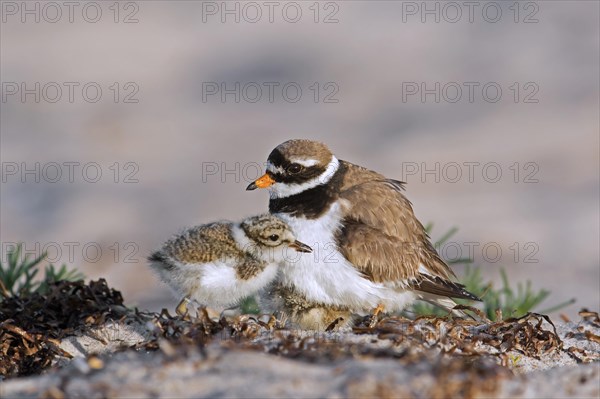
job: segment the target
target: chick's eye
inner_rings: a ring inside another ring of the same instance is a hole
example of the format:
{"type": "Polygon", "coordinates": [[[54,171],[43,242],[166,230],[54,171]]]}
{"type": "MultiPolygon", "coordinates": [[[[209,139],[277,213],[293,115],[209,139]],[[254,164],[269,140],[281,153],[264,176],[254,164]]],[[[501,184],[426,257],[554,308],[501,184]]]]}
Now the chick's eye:
{"type": "Polygon", "coordinates": [[[277,234],[273,234],[269,236],[269,239],[272,241],[276,241],[280,238],[279,237],[277,234]]]}
{"type": "Polygon", "coordinates": [[[302,165],[295,163],[294,163],[290,165],[287,170],[289,173],[294,174],[299,173],[302,169],[302,165]]]}

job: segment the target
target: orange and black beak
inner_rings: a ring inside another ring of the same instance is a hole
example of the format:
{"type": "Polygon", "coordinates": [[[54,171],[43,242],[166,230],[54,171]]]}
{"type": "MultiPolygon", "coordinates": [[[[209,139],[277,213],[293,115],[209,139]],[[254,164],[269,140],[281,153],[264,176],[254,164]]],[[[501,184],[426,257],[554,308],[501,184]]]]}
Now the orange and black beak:
{"type": "Polygon", "coordinates": [[[289,247],[294,249],[299,252],[310,253],[312,252],[312,248],[309,246],[297,240],[295,241],[289,245],[289,247]]]}
{"type": "Polygon", "coordinates": [[[247,186],[246,190],[254,190],[257,188],[266,188],[270,186],[276,182],[268,172],[247,186]]]}

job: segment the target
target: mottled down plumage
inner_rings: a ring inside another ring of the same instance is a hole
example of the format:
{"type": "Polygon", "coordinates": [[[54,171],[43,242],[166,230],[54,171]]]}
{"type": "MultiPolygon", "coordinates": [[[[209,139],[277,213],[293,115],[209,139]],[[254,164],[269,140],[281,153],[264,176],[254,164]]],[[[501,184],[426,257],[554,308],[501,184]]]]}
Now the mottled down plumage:
{"type": "Polygon", "coordinates": [[[187,229],[165,242],[160,250],[154,252],[149,258],[149,260],[164,261],[175,261],[183,263],[205,263],[214,261],[220,258],[229,257],[240,260],[244,258],[245,254],[236,244],[233,238],[231,229],[233,224],[232,222],[216,222],[208,224],[196,226],[187,229]]]}
{"type": "Polygon", "coordinates": [[[222,309],[235,305],[242,299],[257,292],[271,282],[275,277],[279,266],[284,260],[288,247],[298,251],[309,252],[311,248],[297,240],[289,226],[282,220],[272,215],[266,214],[248,218],[239,223],[223,221],[192,227],[184,230],[164,243],[161,248],[149,255],[150,266],[178,297],[195,301],[201,305],[222,309]]]}

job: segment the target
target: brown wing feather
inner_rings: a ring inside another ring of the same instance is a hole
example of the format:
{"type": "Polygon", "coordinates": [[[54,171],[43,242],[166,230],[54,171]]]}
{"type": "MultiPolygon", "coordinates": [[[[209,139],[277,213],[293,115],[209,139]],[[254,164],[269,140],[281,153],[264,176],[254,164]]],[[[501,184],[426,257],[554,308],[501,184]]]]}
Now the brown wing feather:
{"type": "Polygon", "coordinates": [[[349,163],[345,162],[346,172],[340,195],[341,200],[347,200],[344,216],[344,228],[339,232],[338,243],[344,256],[369,278],[376,282],[393,281],[422,280],[418,265],[423,265],[427,272],[444,280],[449,280],[455,275],[435,251],[423,226],[416,218],[409,200],[401,193],[402,183],[394,180],[388,180],[381,175],[349,163]],[[352,186],[351,182],[359,182],[352,186]]]}
{"type": "Polygon", "coordinates": [[[442,296],[447,296],[447,297],[468,299],[478,301],[482,300],[481,299],[467,291],[464,286],[464,285],[439,278],[439,277],[422,276],[422,278],[410,285],[416,290],[442,296]]]}
{"type": "Polygon", "coordinates": [[[388,235],[377,229],[353,220],[347,220],[338,237],[338,244],[342,254],[362,272],[369,279],[376,282],[393,281],[405,281],[414,279],[418,277],[418,270],[407,266],[419,263],[418,253],[413,250],[411,243],[403,242],[397,237],[388,235]]]}

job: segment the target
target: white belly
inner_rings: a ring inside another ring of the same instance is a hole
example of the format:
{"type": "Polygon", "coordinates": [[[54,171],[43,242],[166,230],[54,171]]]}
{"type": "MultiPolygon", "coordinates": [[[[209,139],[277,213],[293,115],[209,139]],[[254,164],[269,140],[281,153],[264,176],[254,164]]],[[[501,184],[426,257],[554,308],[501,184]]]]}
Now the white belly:
{"type": "Polygon", "coordinates": [[[413,292],[397,289],[395,284],[383,284],[373,282],[363,277],[357,270],[337,249],[335,235],[340,225],[340,206],[337,202],[323,216],[316,220],[293,217],[282,213],[276,214],[291,226],[298,239],[313,248],[313,253],[295,253],[281,269],[281,281],[286,285],[292,286],[309,300],[324,304],[349,307],[354,313],[365,313],[371,311],[381,304],[389,312],[400,311],[415,299],[413,292]]]}
{"type": "Polygon", "coordinates": [[[237,305],[243,299],[258,292],[275,279],[279,267],[275,263],[267,265],[263,271],[256,276],[246,280],[239,279],[236,274],[234,261],[223,260],[209,263],[197,264],[178,264],[176,270],[167,272],[161,267],[156,267],[161,277],[179,297],[186,297],[196,301],[201,305],[221,310],[237,305]]]}
{"type": "Polygon", "coordinates": [[[368,311],[374,309],[381,300],[380,291],[385,287],[361,277],[360,273],[338,252],[334,236],[339,227],[340,219],[339,204],[334,204],[325,215],[316,220],[293,217],[287,214],[276,214],[291,226],[298,240],[307,244],[313,248],[313,253],[295,253],[288,259],[281,271],[281,280],[286,285],[292,286],[309,300],[328,305],[346,306],[356,311],[368,311]]]}

